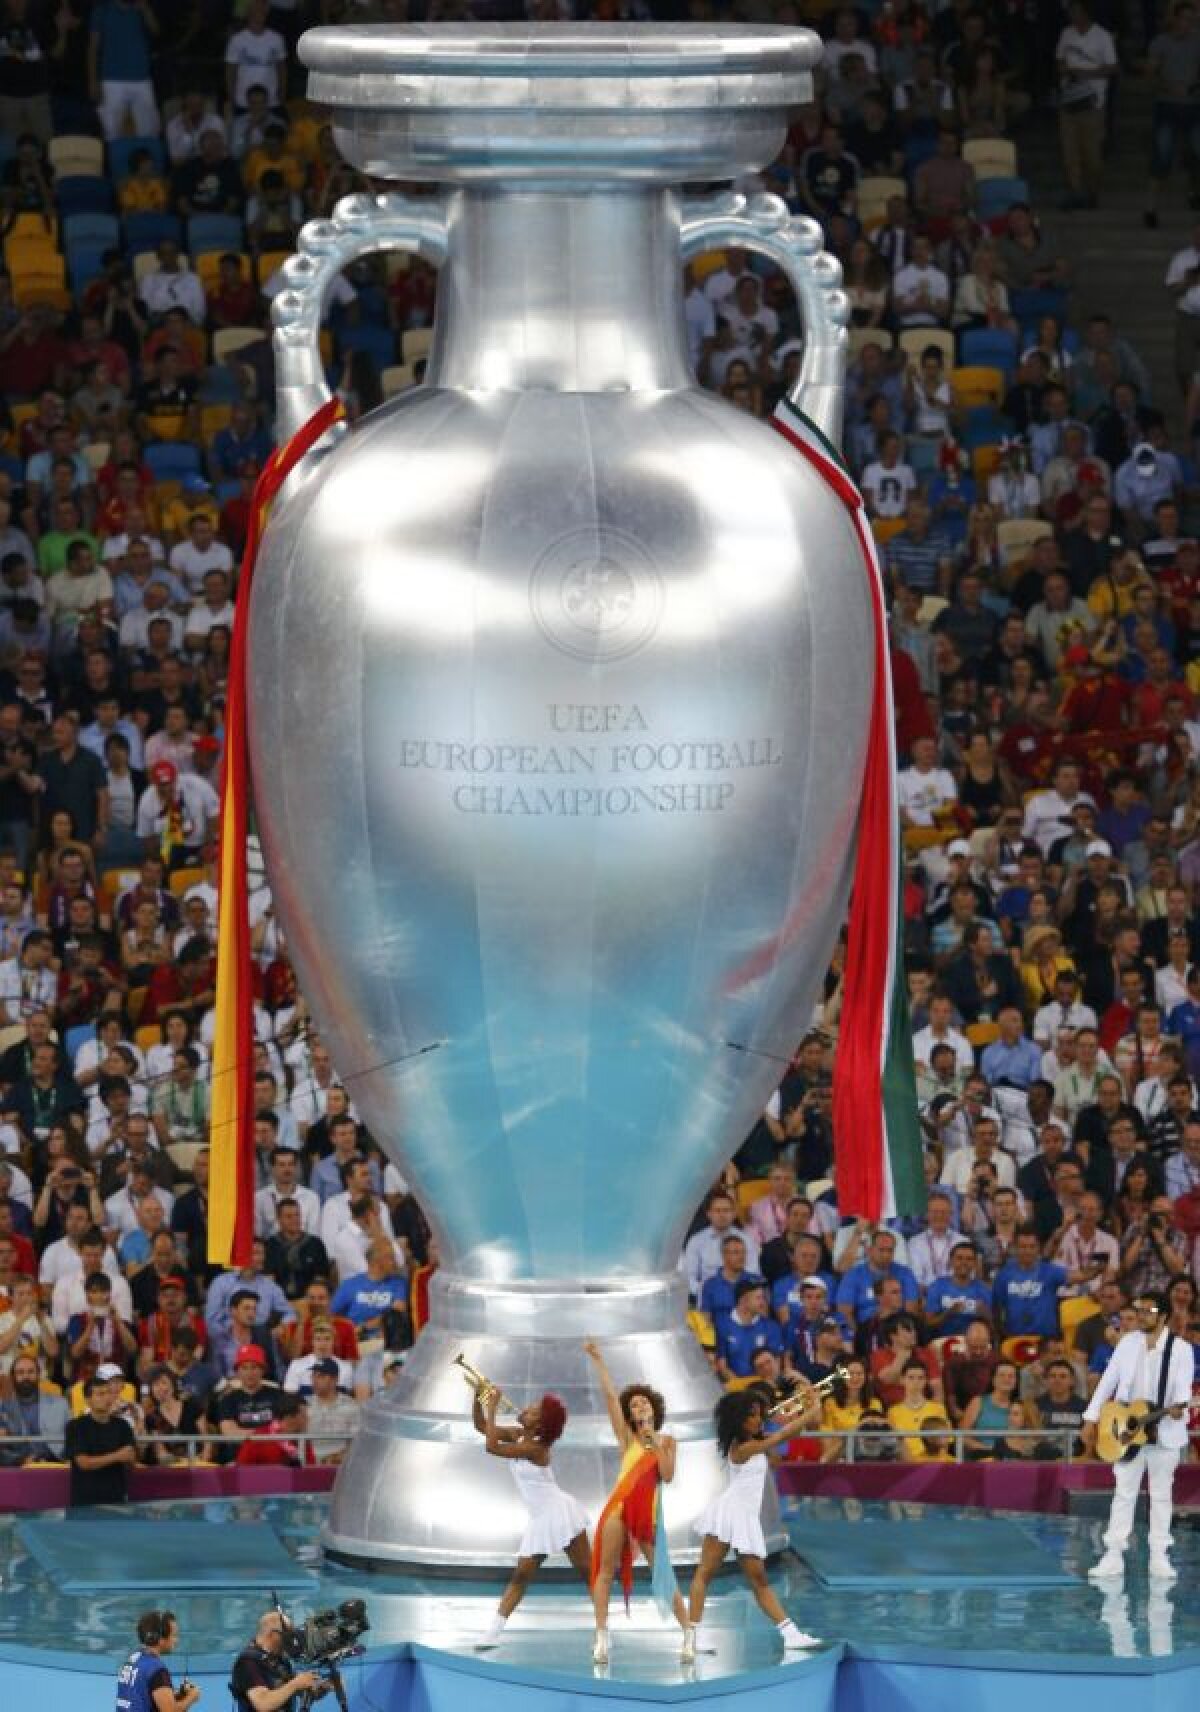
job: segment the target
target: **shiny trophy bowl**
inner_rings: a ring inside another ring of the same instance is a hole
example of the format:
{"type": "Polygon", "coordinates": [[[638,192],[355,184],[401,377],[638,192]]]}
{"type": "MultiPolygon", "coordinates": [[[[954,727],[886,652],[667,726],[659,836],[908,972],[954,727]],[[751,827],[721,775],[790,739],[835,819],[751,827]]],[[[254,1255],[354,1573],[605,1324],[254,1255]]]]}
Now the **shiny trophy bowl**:
{"type": "Polygon", "coordinates": [[[810,1015],[846,903],[871,689],[871,598],[846,510],[783,437],[694,383],[685,342],[680,271],[686,255],[733,244],[762,252],[788,270],[802,302],[807,337],[797,401],[826,436],[839,435],[847,305],[817,228],[770,197],[683,199],[680,183],[731,180],[775,157],[792,108],[810,97],[819,39],[803,29],[428,26],[314,29],[300,41],[313,99],[332,108],[338,148],[367,174],[436,185],[435,193],[351,197],[305,230],[275,308],[280,422],[291,433],[327,396],[317,345],[322,299],[339,267],[374,249],[418,252],[443,267],[427,377],[308,458],[273,511],[256,574],[251,617],[252,761],[256,806],[275,897],[302,985],[358,1110],[427,1209],[441,1249],[428,1323],[396,1384],[374,1398],[335,1487],[328,1545],[348,1561],[470,1570],[510,1564],[524,1514],[506,1468],[483,1454],[452,1358],[457,1351],[519,1404],[552,1387],[571,1411],[555,1460],[559,1478],[596,1515],[615,1473],[617,1450],[581,1341],[598,1339],[618,1386],[640,1376],[663,1391],[681,1456],[664,1503],[674,1554],[695,1557],[691,1521],[722,1481],[710,1420],[718,1386],[686,1320],[679,1250],[697,1202],[755,1122],[810,1015]]]}

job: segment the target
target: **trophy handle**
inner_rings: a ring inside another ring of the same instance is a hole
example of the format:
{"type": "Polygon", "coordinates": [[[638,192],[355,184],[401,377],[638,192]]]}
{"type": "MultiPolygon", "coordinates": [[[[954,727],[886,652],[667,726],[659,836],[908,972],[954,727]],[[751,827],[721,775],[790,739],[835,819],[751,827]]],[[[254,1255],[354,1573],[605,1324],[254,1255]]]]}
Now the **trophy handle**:
{"type": "Polygon", "coordinates": [[[681,239],[684,258],[728,244],[754,251],[775,261],[789,277],[798,298],[804,323],[804,349],[800,377],[788,397],[831,442],[840,446],[850,303],[841,286],[841,264],[822,248],[823,234],[815,219],[791,216],[783,199],[765,194],[749,197],[726,191],[712,197],[685,201],[682,213],[681,239]]]}
{"type": "MultiPolygon", "coordinates": [[[[410,198],[394,192],[377,195],[355,194],[337,202],[331,218],[309,221],[300,231],[297,251],[283,265],[285,285],[272,304],[276,374],[277,433],[282,441],[294,434],[331,396],[320,355],[319,336],[323,305],[334,278],[348,263],[375,251],[411,251],[437,266],[444,260],[447,248],[445,203],[438,197],[410,198]]],[[[345,432],[340,426],[330,434],[345,432]]]]}

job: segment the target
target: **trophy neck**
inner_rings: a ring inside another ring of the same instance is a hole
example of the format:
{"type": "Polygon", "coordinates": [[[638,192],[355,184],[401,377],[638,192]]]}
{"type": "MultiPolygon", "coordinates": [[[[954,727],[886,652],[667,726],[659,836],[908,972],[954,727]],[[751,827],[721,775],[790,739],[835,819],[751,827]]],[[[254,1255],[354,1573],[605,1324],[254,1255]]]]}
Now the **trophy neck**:
{"type": "Polygon", "coordinates": [[[428,385],[463,390],[544,390],[570,392],[667,391],[691,385],[682,309],[679,199],[673,191],[654,187],[463,188],[449,199],[447,263],[441,274],[435,334],[426,379],[428,385]]]}

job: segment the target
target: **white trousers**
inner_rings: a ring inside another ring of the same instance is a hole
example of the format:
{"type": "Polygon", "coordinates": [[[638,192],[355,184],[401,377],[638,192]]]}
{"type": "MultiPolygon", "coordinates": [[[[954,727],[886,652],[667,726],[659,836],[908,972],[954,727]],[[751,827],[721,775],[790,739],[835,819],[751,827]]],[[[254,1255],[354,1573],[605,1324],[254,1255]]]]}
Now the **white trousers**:
{"type": "Polygon", "coordinates": [[[102,84],[99,112],[102,128],[107,139],[119,138],[122,134],[126,116],[130,118],[133,134],[137,136],[157,136],[160,130],[160,117],[153,84],[149,81],[105,80],[102,84]]]}
{"type": "Polygon", "coordinates": [[[1152,1552],[1166,1551],[1171,1544],[1172,1490],[1175,1471],[1181,1456],[1180,1449],[1151,1444],[1141,1448],[1131,1460],[1114,1464],[1115,1487],[1105,1539],[1106,1549],[1120,1553],[1124,1551],[1131,1535],[1138,1494],[1145,1474],[1149,1494],[1150,1512],[1149,1543],[1152,1552]]]}

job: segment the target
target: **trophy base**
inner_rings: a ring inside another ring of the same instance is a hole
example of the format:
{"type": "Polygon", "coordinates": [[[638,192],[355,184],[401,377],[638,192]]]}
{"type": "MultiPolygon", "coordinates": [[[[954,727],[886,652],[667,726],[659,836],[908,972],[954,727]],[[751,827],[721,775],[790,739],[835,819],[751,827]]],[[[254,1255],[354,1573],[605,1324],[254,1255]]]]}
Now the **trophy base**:
{"type": "MultiPolygon", "coordinates": [[[[459,1352],[520,1407],[549,1389],[563,1398],[570,1419],[553,1453],[558,1483],[578,1500],[593,1526],[616,1479],[620,1457],[593,1364],[582,1350],[585,1338],[596,1339],[618,1389],[639,1379],[663,1394],[667,1428],[678,1442],[676,1477],[663,1493],[671,1560],[677,1565],[697,1562],[700,1542],[693,1532],[693,1521],[725,1485],[726,1471],[716,1452],[711,1413],[721,1390],[686,1322],[686,1290],[680,1276],[638,1278],[597,1284],[492,1283],[438,1273],[431,1290],[431,1317],[395,1382],[373,1397],[336,1480],[324,1543],[328,1556],[359,1568],[407,1570],[475,1577],[511,1571],[528,1515],[504,1460],[488,1456],[471,1420],[471,1392],[453,1358],[459,1352]]],[[[768,1481],[762,1516],[769,1554],[787,1546],[773,1484],[768,1481]]],[[[547,1559],[547,1571],[562,1569],[565,1557],[547,1559]]]]}

